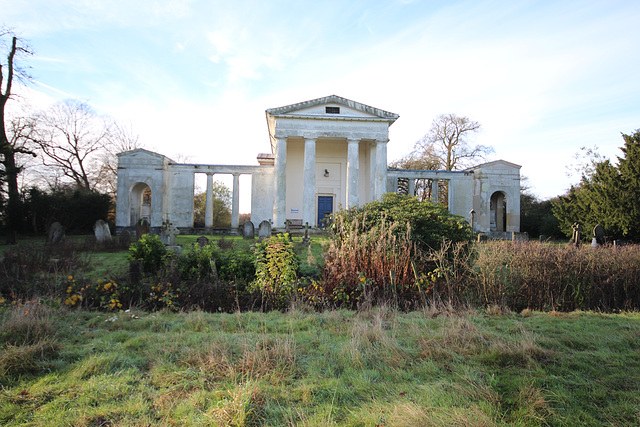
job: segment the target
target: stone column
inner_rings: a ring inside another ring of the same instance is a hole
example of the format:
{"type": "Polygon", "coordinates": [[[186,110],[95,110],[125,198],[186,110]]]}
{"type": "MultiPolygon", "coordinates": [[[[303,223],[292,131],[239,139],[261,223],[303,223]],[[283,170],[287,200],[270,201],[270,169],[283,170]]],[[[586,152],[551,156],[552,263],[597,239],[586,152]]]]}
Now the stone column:
{"type": "Polygon", "coordinates": [[[359,173],[359,140],[355,139],[347,139],[348,145],[347,168],[347,208],[358,206],[359,181],[358,183],[359,173]]]}
{"type": "Polygon", "coordinates": [[[370,202],[375,200],[375,196],[376,192],[375,193],[376,167],[376,141],[372,141],[370,144],[370,152],[369,165],[370,171],[369,180],[370,182],[369,197],[368,201],[370,202]]]}
{"type": "Polygon", "coordinates": [[[273,221],[273,227],[279,229],[284,228],[286,217],[286,165],[287,137],[283,138],[277,138],[275,151],[274,176],[274,198],[273,221]]]}
{"type": "Polygon", "coordinates": [[[205,228],[212,228],[213,224],[213,173],[207,173],[206,201],[205,202],[205,228]]]}
{"type": "Polygon", "coordinates": [[[408,178],[408,195],[412,197],[415,196],[415,179],[408,178]]]}
{"type": "Polygon", "coordinates": [[[386,189],[387,181],[387,140],[377,140],[376,149],[376,163],[375,186],[375,200],[381,199],[383,194],[387,192],[387,187],[386,189]]]}
{"type": "Polygon", "coordinates": [[[316,224],[316,144],[316,139],[310,138],[305,138],[304,159],[303,204],[303,223],[307,223],[313,226],[316,224]]]}
{"type": "Polygon", "coordinates": [[[437,202],[439,201],[439,183],[437,179],[434,179],[433,178],[431,187],[432,191],[431,193],[433,202],[434,201],[437,202]]]}
{"type": "Polygon", "coordinates": [[[235,173],[233,175],[233,185],[232,202],[232,206],[231,227],[233,229],[237,229],[239,226],[239,174],[235,173]]]}
{"type": "Polygon", "coordinates": [[[452,179],[448,180],[448,208],[449,212],[453,213],[454,196],[453,181],[452,179]]]}

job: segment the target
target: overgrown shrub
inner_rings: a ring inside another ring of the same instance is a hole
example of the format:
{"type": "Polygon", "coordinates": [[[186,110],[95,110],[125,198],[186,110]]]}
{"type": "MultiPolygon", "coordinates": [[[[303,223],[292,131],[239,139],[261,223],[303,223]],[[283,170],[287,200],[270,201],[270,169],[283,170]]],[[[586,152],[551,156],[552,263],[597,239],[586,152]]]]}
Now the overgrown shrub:
{"type": "Polygon", "coordinates": [[[311,301],[321,302],[320,297],[324,297],[324,302],[334,306],[355,307],[358,303],[370,302],[395,301],[418,302],[430,289],[431,283],[423,269],[425,263],[424,254],[411,239],[411,226],[407,227],[404,234],[397,235],[398,223],[389,223],[383,218],[379,224],[375,224],[366,230],[361,230],[360,219],[356,218],[352,223],[345,223],[345,218],[339,214],[334,221],[332,238],[325,252],[325,262],[321,285],[316,284],[306,290],[311,301]]]}
{"type": "MultiPolygon", "coordinates": [[[[381,200],[336,213],[330,226],[330,243],[325,252],[325,266],[323,272],[323,282],[308,289],[313,301],[317,301],[320,294],[333,305],[353,307],[366,301],[371,303],[390,302],[401,303],[406,310],[422,303],[444,271],[427,255],[433,251],[439,251],[443,248],[448,257],[452,244],[465,243],[472,239],[473,235],[470,225],[462,217],[451,215],[443,205],[429,201],[421,202],[414,197],[388,192],[381,200]]],[[[466,249],[466,244],[458,247],[466,249]]]]}
{"type": "Polygon", "coordinates": [[[474,237],[471,227],[463,217],[452,215],[444,205],[430,201],[420,201],[416,198],[396,193],[386,193],[380,200],[369,203],[362,206],[340,211],[333,215],[334,220],[329,228],[334,236],[348,236],[340,228],[347,224],[357,223],[358,227],[352,230],[358,234],[364,233],[385,221],[389,224],[397,224],[393,231],[396,236],[405,236],[410,229],[409,237],[422,251],[438,250],[445,240],[452,243],[470,241],[474,237]]]}
{"type": "Polygon", "coordinates": [[[634,245],[619,247],[602,247],[595,249],[588,247],[575,248],[571,246],[546,244],[537,242],[512,242],[499,241],[485,243],[479,248],[477,260],[473,263],[474,279],[466,284],[473,286],[475,294],[481,304],[500,304],[519,311],[525,308],[541,310],[556,310],[569,311],[577,309],[594,310],[627,310],[640,308],[640,246],[634,245]]]}
{"type": "Polygon", "coordinates": [[[226,250],[221,250],[219,245],[211,244],[201,247],[195,244],[183,248],[183,254],[177,261],[177,267],[180,272],[181,279],[200,282],[211,282],[252,281],[255,275],[255,269],[252,254],[246,251],[236,250],[232,246],[226,250]]]}
{"type": "Polygon", "coordinates": [[[286,307],[295,288],[295,282],[297,278],[298,261],[292,244],[287,233],[283,233],[264,240],[256,245],[254,251],[256,273],[256,278],[249,289],[261,292],[265,303],[269,306],[280,308],[286,307]]]}
{"type": "Polygon", "coordinates": [[[167,258],[167,250],[165,246],[157,235],[144,234],[137,242],[132,243],[129,249],[129,260],[138,261],[142,263],[144,272],[148,273],[156,271],[160,268],[167,258]]]}

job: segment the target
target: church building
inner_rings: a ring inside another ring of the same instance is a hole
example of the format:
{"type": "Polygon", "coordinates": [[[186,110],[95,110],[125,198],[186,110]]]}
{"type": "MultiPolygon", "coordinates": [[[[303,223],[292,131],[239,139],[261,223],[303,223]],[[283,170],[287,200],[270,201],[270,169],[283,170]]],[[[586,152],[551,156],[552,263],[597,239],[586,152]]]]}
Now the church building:
{"type": "Polygon", "coordinates": [[[212,187],[214,174],[229,174],[233,176],[231,229],[239,228],[239,176],[245,174],[251,175],[251,221],[256,226],[264,220],[270,221],[274,229],[283,229],[287,220],[301,225],[307,223],[312,227],[321,226],[323,217],[337,210],[361,205],[381,198],[383,193],[401,191],[414,195],[416,179],[428,183],[429,194],[437,201],[440,188],[447,191],[446,202],[451,212],[465,217],[473,224],[476,231],[503,237],[520,230],[520,166],[501,160],[487,163],[462,171],[400,170],[387,168],[387,145],[389,141],[389,127],[399,118],[396,114],[333,95],[265,111],[271,151],[257,155],[257,165],[239,166],[177,163],[163,155],[140,149],[118,153],[118,183],[116,213],[116,230],[131,229],[144,217],[157,232],[163,224],[171,223],[186,233],[193,229],[194,209],[194,174],[207,174],[207,203],[205,209],[205,230],[212,225],[212,187]]]}

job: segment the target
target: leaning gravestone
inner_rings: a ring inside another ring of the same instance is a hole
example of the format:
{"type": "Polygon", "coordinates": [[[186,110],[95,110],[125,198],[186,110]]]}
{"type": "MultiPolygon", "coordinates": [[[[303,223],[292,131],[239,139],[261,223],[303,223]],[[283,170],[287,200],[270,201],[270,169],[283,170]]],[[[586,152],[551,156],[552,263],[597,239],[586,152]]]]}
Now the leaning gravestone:
{"type": "Polygon", "coordinates": [[[120,233],[119,238],[119,243],[121,247],[125,248],[129,248],[131,241],[131,234],[128,230],[124,230],[120,233]]]}
{"type": "Polygon", "coordinates": [[[252,222],[251,221],[247,221],[243,224],[242,228],[243,238],[246,239],[254,239],[255,235],[255,228],[252,222]]]}
{"type": "Polygon", "coordinates": [[[258,235],[259,241],[261,241],[267,238],[271,238],[271,224],[268,220],[263,220],[259,225],[258,231],[258,235]]]}
{"type": "Polygon", "coordinates": [[[111,233],[108,224],[104,220],[98,219],[94,225],[94,233],[98,244],[101,245],[112,241],[111,233]]]}
{"type": "Polygon", "coordinates": [[[58,222],[54,222],[49,228],[47,236],[47,243],[53,245],[61,243],[65,238],[65,231],[63,226],[58,222]]]}
{"type": "Polygon", "coordinates": [[[208,245],[209,243],[209,239],[205,236],[199,236],[196,241],[199,247],[204,247],[208,245]]]}

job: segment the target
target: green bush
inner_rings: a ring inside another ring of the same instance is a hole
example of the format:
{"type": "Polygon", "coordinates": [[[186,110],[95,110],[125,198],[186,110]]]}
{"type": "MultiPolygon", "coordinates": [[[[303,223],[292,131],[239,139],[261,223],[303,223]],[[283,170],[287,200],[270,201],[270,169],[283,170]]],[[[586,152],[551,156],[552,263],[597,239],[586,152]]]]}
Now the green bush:
{"type": "Polygon", "coordinates": [[[248,252],[234,249],[226,250],[221,250],[217,244],[211,244],[201,247],[194,243],[183,250],[183,254],[178,260],[178,267],[181,279],[202,282],[213,282],[222,281],[226,282],[241,281],[252,281],[255,275],[255,269],[252,254],[248,252]]]}
{"type": "Polygon", "coordinates": [[[450,214],[445,206],[430,201],[422,202],[413,197],[389,192],[381,200],[336,213],[329,228],[331,240],[325,253],[323,275],[323,283],[308,289],[310,301],[322,300],[336,306],[354,307],[364,302],[373,303],[390,302],[402,305],[406,310],[422,302],[445,273],[435,260],[434,253],[443,253],[447,256],[454,256],[453,248],[467,248],[466,243],[474,237],[471,228],[464,218],[450,214]]]}
{"type": "Polygon", "coordinates": [[[256,274],[256,278],[249,289],[261,292],[265,303],[276,308],[283,308],[287,305],[294,290],[297,276],[298,261],[288,234],[284,233],[269,238],[260,243],[256,244],[254,251],[256,274]]]}
{"type": "Polygon", "coordinates": [[[360,233],[364,233],[381,224],[384,220],[389,224],[398,224],[394,229],[395,236],[405,236],[410,229],[410,238],[422,251],[439,250],[444,241],[455,243],[469,241],[474,237],[471,227],[462,216],[452,215],[444,205],[430,201],[420,201],[416,198],[396,193],[388,193],[383,195],[381,200],[368,203],[362,206],[340,211],[333,215],[334,220],[329,227],[334,236],[345,235],[343,230],[338,230],[342,225],[356,223],[359,227],[353,231],[360,233]],[[339,217],[343,221],[335,221],[339,217]]]}
{"type": "Polygon", "coordinates": [[[145,234],[136,242],[132,243],[129,249],[129,258],[130,260],[142,262],[144,272],[148,273],[156,271],[163,265],[168,255],[165,246],[157,235],[145,234]]]}

